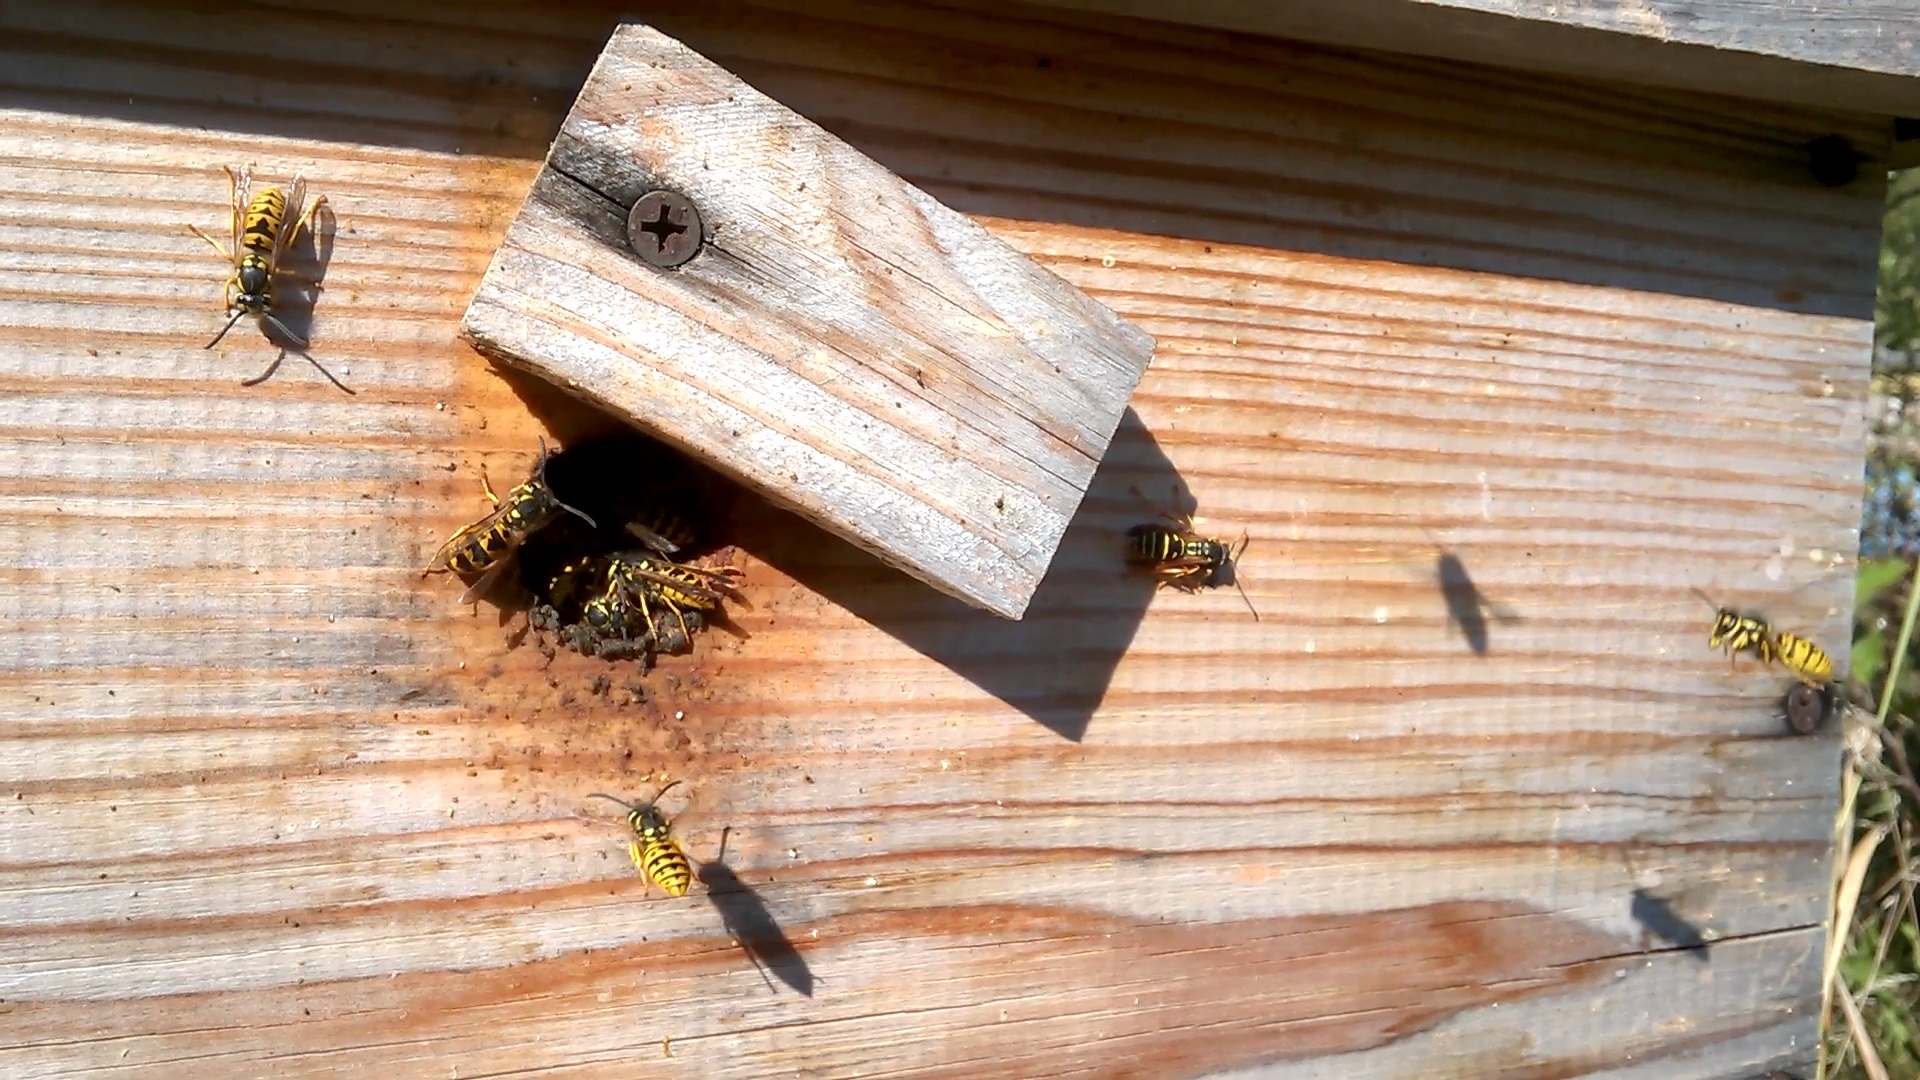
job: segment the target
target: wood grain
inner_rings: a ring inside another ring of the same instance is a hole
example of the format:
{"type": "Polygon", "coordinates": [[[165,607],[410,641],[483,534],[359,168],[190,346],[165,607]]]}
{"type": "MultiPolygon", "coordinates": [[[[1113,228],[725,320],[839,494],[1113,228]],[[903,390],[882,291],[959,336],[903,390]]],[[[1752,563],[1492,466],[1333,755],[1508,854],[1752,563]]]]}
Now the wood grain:
{"type": "Polygon", "coordinates": [[[74,2],[6,8],[0,75],[0,887],[0,1072],[325,1073],[352,1066],[410,1075],[568,1069],[619,1076],[816,1074],[1746,1077],[1805,1059],[1815,1035],[1838,740],[1789,738],[1774,711],[1785,680],[1708,651],[1698,587],[1846,650],[1879,186],[1819,187],[1795,156],[1814,133],[1876,129],[1843,117],[999,6],[655,6],[647,19],[817,121],[1155,336],[1161,348],[1023,622],[973,611],[745,494],[714,506],[747,576],[737,626],[640,679],[564,653],[551,666],[417,569],[447,532],[482,511],[477,475],[523,472],[541,435],[569,442],[610,423],[537,384],[503,378],[456,339],[456,324],[618,12],[559,4],[516,10],[341,4],[233,24],[208,7],[74,2]],[[227,161],[270,180],[303,170],[339,216],[313,347],[357,398],[296,363],[244,390],[269,351],[239,332],[209,353],[224,269],[184,225],[221,225],[227,161]],[[1118,533],[1153,512],[1177,478],[1215,535],[1252,534],[1241,575],[1262,621],[1229,590],[1160,595],[1121,567],[1118,533]],[[684,900],[645,895],[593,790],[647,795],[663,773],[688,781],[665,804],[703,875],[684,900]],[[1485,604],[1476,651],[1442,560],[1451,555],[1485,604]]]}
{"type": "Polygon", "coordinates": [[[816,126],[655,29],[631,23],[617,28],[567,118],[542,170],[463,320],[462,329],[482,351],[556,383],[945,593],[1012,619],[1022,616],[1152,355],[1152,340],[1063,281],[816,126]],[[641,196],[660,187],[683,194],[698,208],[702,253],[669,274],[646,264],[629,249],[628,213],[641,196]]]}
{"type": "Polygon", "coordinates": [[[1913,116],[1920,89],[1920,32],[1910,6],[1897,0],[1850,0],[1817,4],[1778,4],[1740,0],[1572,0],[1292,0],[1284,5],[1251,0],[1036,0],[1041,5],[1144,19],[1162,19],[1242,32],[1501,66],[1537,72],[1699,91],[1894,116],[1913,116]]]}

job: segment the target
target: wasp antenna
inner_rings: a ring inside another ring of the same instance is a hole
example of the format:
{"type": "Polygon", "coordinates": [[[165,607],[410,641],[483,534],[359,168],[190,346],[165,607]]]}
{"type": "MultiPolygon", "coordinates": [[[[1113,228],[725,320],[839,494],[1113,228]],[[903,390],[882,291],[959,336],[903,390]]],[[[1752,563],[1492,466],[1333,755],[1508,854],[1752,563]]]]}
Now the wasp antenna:
{"type": "Polygon", "coordinates": [[[227,322],[211,341],[202,348],[210,349],[217,345],[238,321],[243,316],[248,312],[243,308],[235,309],[227,322]]]}
{"type": "Polygon", "coordinates": [[[310,343],[289,329],[281,320],[269,313],[263,313],[262,317],[299,349],[307,349],[310,343]]]}
{"type": "Polygon", "coordinates": [[[305,358],[335,386],[350,395],[357,396],[357,392],[343,383],[308,353],[302,349],[299,354],[305,358]]]}
{"type": "Polygon", "coordinates": [[[640,809],[638,804],[630,803],[613,795],[602,793],[591,793],[586,797],[595,798],[599,798],[615,802],[630,810],[640,809]]]}
{"type": "Polygon", "coordinates": [[[254,386],[269,379],[284,359],[285,352],[283,349],[260,373],[251,379],[241,381],[242,386],[254,386]]]}
{"type": "Polygon", "coordinates": [[[677,779],[667,783],[656,792],[652,799],[648,801],[647,806],[654,806],[659,800],[667,791],[681,783],[681,781],[677,779]]]}
{"type": "Polygon", "coordinates": [[[1261,621],[1259,613],[1252,603],[1250,598],[1239,581],[1236,573],[1235,581],[1236,587],[1242,596],[1250,611],[1257,622],[1261,621]]]}
{"type": "Polygon", "coordinates": [[[1690,591],[1709,606],[1717,612],[1722,610],[1722,606],[1697,587],[1690,587],[1690,591]]]}
{"type": "Polygon", "coordinates": [[[1260,616],[1240,581],[1238,564],[1241,556],[1245,551],[1250,541],[1250,534],[1244,530],[1238,546],[1232,555],[1230,561],[1233,566],[1234,582],[1236,586],[1257,622],[1260,621],[1260,616]]]}
{"type": "Polygon", "coordinates": [[[578,509],[555,498],[555,504],[561,508],[579,517],[583,520],[587,522],[589,526],[598,529],[597,522],[590,516],[578,509]]]}

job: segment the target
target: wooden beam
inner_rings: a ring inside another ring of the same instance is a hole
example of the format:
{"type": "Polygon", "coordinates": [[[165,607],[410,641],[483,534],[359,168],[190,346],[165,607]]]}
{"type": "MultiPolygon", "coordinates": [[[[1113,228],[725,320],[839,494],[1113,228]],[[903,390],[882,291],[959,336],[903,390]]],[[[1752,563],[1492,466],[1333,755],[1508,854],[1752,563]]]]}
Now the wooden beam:
{"type": "Polygon", "coordinates": [[[526,475],[540,435],[565,444],[612,422],[529,377],[510,381],[457,338],[458,323],[614,20],[600,0],[517,7],[323,0],[263,21],[190,0],[0,4],[0,796],[0,1075],[559,1071],[730,1077],[817,1074],[1102,1075],[1118,1047],[1184,1075],[1756,1077],[1814,1045],[1840,744],[1836,731],[1791,738],[1775,713],[1784,678],[1709,650],[1698,586],[1846,651],[1882,185],[1815,183],[1794,150],[1821,131],[1872,135],[1858,117],[1562,80],[993,3],[646,4],[651,19],[1157,337],[1159,350],[1026,619],[1013,624],[950,599],[750,495],[713,505],[752,606],[646,676],[562,653],[552,664],[418,569],[446,534],[486,509],[477,481],[526,475]],[[226,224],[226,162],[271,182],[302,171],[338,214],[334,254],[312,318],[314,354],[359,392],[350,399],[299,362],[247,389],[272,348],[239,331],[210,352],[227,267],[185,229],[226,224]],[[1178,478],[1215,534],[1252,534],[1241,573],[1261,622],[1229,590],[1173,595],[1123,570],[1118,537],[1178,478]],[[600,791],[643,797],[666,775],[685,780],[664,806],[705,877],[684,899],[643,892],[600,791]]]}
{"type": "Polygon", "coordinates": [[[1278,4],[1265,0],[1032,0],[1040,5],[1206,26],[1235,31],[1651,86],[1677,88],[1893,116],[1920,116],[1920,21],[1912,4],[1896,0],[1758,4],[1745,0],[1651,0],[1628,4],[1605,0],[1296,0],[1278,4]]]}
{"type": "Polygon", "coordinates": [[[1050,562],[1153,350],[1148,336],[830,134],[655,29],[631,24],[615,29],[468,311],[462,328],[479,348],[610,410],[793,511],[946,593],[1012,619],[1022,615],[1050,562]],[[708,235],[692,262],[664,271],[630,251],[628,214],[644,193],[665,188],[691,199],[699,220],[665,226],[708,235]]]}

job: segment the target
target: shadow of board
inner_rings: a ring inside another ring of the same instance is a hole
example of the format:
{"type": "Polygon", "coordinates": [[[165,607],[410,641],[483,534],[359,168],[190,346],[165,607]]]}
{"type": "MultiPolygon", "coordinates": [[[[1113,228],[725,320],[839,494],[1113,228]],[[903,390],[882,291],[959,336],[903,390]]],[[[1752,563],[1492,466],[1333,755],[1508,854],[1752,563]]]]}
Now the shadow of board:
{"type": "MultiPolygon", "coordinates": [[[[1821,230],[1750,229],[1751,236],[1702,233],[1677,198],[1642,184],[1624,163],[1619,184],[1601,184],[1537,155],[1527,173],[1499,167],[1501,153],[1529,154],[1558,98],[1592,92],[1585,84],[1539,78],[1540,95],[1518,94],[1484,79],[1485,69],[1434,62],[1428,85],[1448,87],[1472,113],[1480,165],[1445,163],[1444,190],[1392,191],[1379,155],[1441,137],[1415,93],[1397,110],[1302,91],[1300,79],[1330,79],[1320,68],[1366,62],[1350,52],[1129,19],[971,2],[939,7],[936,34],[766,16],[740,4],[719,0],[701,5],[657,4],[639,14],[963,213],[1688,296],[1809,314],[1867,318],[1885,175],[1868,160],[1881,148],[1851,149],[1852,171],[1835,172],[1829,118],[1812,112],[1765,138],[1706,157],[1691,142],[1695,127],[1734,122],[1718,99],[1672,93],[1665,108],[1686,123],[1663,150],[1657,134],[1631,127],[1582,129],[1582,160],[1635,162],[1658,153],[1754,226],[1787,212],[1832,224],[1821,230]],[[823,35],[876,45],[883,78],[811,57],[823,35]],[[957,65],[1002,73],[990,102],[971,92],[936,93],[957,65]],[[1042,147],[989,136],[1009,117],[1048,124],[1042,147]],[[1538,187],[1543,208],[1512,213],[1516,179],[1538,187]],[[1139,91],[1168,81],[1167,65],[1212,74],[1177,76],[1178,99],[1139,91]],[[1635,198],[1632,247],[1606,227],[1635,198]],[[1397,201],[1423,224],[1396,226],[1378,208],[1397,201]],[[767,37],[790,36],[793,56],[770,55],[767,37]],[[1365,131],[1382,150],[1360,152],[1347,131],[1365,131]]],[[[195,3],[75,1],[0,6],[0,40],[7,41],[0,105],[182,127],[535,160],[542,157],[623,9],[599,1],[543,4],[534,18],[432,5],[405,12],[302,8],[303,32],[287,33],[284,12],[251,19],[195,3]]],[[[1436,164],[1408,149],[1397,166],[1436,164]]],[[[1383,77],[1412,78],[1384,64],[1383,77]]]]}
{"type": "Polygon", "coordinates": [[[790,514],[755,500],[742,500],[733,533],[748,540],[743,546],[808,588],[964,678],[1068,740],[1080,742],[1155,593],[1154,579],[1125,566],[1125,508],[1140,505],[1131,489],[1162,490],[1180,480],[1176,470],[1134,412],[1129,407],[1022,620],[1011,621],[954,600],[790,514]]]}
{"type": "MultiPolygon", "coordinates": [[[[1187,490],[1176,469],[1134,411],[1127,408],[1023,620],[1009,621],[952,599],[801,518],[761,500],[676,450],[673,471],[691,485],[688,506],[697,505],[712,532],[695,551],[731,543],[1073,742],[1081,740],[1156,591],[1154,579],[1125,565],[1126,527],[1154,516],[1139,491],[1187,490]]],[[[570,448],[605,445],[615,457],[600,468],[637,478],[663,471],[654,461],[656,443],[607,413],[509,365],[492,366],[558,441],[570,448]]],[[[595,484],[574,483],[564,454],[549,475],[556,488],[594,514],[607,512],[590,497],[595,484]]]]}

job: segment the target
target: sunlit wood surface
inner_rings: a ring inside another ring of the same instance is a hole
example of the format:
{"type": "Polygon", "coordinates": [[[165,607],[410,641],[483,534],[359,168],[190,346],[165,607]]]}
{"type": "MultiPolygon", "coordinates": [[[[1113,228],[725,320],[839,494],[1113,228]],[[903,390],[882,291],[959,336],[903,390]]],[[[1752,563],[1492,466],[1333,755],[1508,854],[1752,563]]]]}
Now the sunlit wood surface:
{"type": "Polygon", "coordinates": [[[751,606],[645,677],[539,652],[417,570],[447,533],[484,510],[478,475],[523,476],[541,434],[565,442],[604,424],[548,392],[504,381],[453,336],[457,321],[618,9],[111,4],[9,4],[0,49],[0,1072],[471,1075],[580,1066],[609,1075],[1137,1075],[1737,1077],[1807,1058],[1813,1043],[1839,741],[1788,737],[1775,711],[1785,679],[1708,651],[1702,589],[1846,651],[1880,185],[1873,171],[1837,190],[1809,178],[1803,146],[1823,133],[1882,148],[1881,123],[995,5],[643,6],[660,26],[952,205],[1156,336],[1159,353],[1025,622],[974,612],[747,498],[724,510],[751,606]],[[247,389],[274,349],[244,326],[210,352],[226,266],[186,228],[224,229],[229,162],[273,180],[303,171],[336,212],[311,351],[355,396],[295,357],[247,389]],[[1233,590],[1160,595],[1121,566],[1119,533],[1167,505],[1178,482],[1215,536],[1251,535],[1241,574],[1259,622],[1233,590]],[[602,790],[644,797],[663,775],[686,781],[665,803],[703,872],[689,897],[643,896],[602,790]]]}

